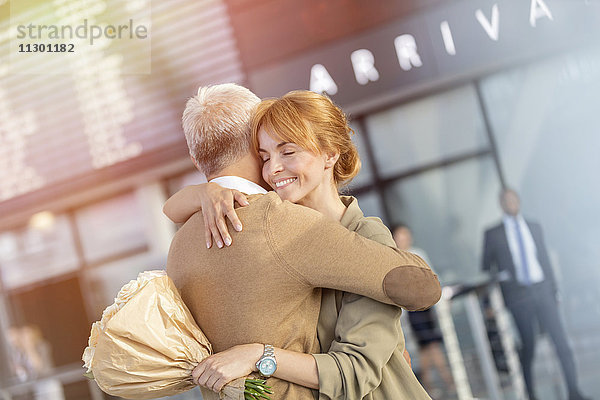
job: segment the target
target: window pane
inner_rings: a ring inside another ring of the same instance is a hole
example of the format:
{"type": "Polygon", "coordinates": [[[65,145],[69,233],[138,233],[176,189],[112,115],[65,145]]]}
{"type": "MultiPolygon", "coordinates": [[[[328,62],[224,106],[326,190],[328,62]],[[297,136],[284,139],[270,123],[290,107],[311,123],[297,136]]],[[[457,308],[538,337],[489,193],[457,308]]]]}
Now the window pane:
{"type": "MultiPolygon", "coordinates": [[[[520,192],[522,215],[541,223],[545,241],[553,263],[567,323],[566,328],[570,331],[581,371],[598,371],[600,367],[600,354],[596,351],[600,328],[600,308],[595,305],[600,303],[600,270],[597,263],[600,258],[600,187],[597,176],[600,169],[600,143],[598,111],[600,102],[600,47],[596,46],[578,50],[536,63],[499,73],[481,81],[482,94],[487,107],[490,111],[490,120],[496,139],[500,159],[508,184],[520,192]]],[[[592,383],[596,393],[600,392],[600,384],[593,373],[582,375],[580,380],[592,383]]]]}
{"type": "MultiPolygon", "coordinates": [[[[568,260],[568,281],[578,277],[591,284],[590,274],[594,274],[595,288],[600,282],[600,275],[596,260],[600,259],[600,232],[598,228],[600,196],[597,173],[600,169],[600,158],[597,153],[600,148],[598,109],[600,102],[600,47],[566,55],[543,62],[494,75],[482,81],[482,93],[490,114],[490,119],[496,139],[501,163],[508,183],[520,193],[523,212],[541,223],[549,245],[556,250],[562,260],[568,260]]],[[[581,289],[573,282],[575,291],[581,289]]]]}
{"type": "Polygon", "coordinates": [[[484,229],[499,218],[497,196],[500,186],[491,157],[484,157],[429,171],[398,182],[386,191],[386,200],[391,212],[394,223],[402,222],[408,225],[413,233],[414,246],[422,249],[428,254],[434,270],[440,275],[440,279],[445,283],[472,281],[480,274],[480,258],[484,229]]]}
{"type": "Polygon", "coordinates": [[[377,166],[382,176],[390,176],[414,168],[471,152],[487,148],[488,142],[475,91],[472,86],[465,86],[409,103],[368,117],[366,122],[374,148],[377,166]]]}
{"type": "Polygon", "coordinates": [[[369,192],[356,196],[358,200],[360,208],[365,216],[374,216],[379,218],[384,219],[383,211],[381,207],[381,203],[379,197],[375,191],[369,191],[369,192]]]}
{"type": "Polygon", "coordinates": [[[113,303],[114,299],[123,285],[136,278],[139,273],[148,270],[165,269],[166,263],[165,256],[146,253],[113,262],[91,269],[86,270],[85,272],[89,286],[87,294],[91,301],[93,314],[90,319],[96,320],[100,319],[103,310],[108,306],[113,303]]]}
{"type": "Polygon", "coordinates": [[[84,302],[78,278],[72,277],[22,290],[13,291],[8,296],[12,322],[8,337],[9,346],[16,362],[15,373],[22,374],[24,378],[30,379],[48,374],[55,367],[59,367],[81,362],[82,350],[86,347],[90,327],[84,307],[84,302]]]}
{"type": "Polygon", "coordinates": [[[79,263],[74,244],[71,228],[67,217],[63,215],[55,217],[51,214],[45,212],[42,216],[44,220],[43,224],[33,222],[31,226],[18,231],[0,233],[0,268],[5,288],[15,288],[54,277],[76,269],[79,263]]]}
{"type": "Polygon", "coordinates": [[[352,137],[353,142],[357,148],[362,164],[361,169],[359,173],[351,182],[348,186],[350,188],[355,188],[373,183],[371,162],[367,156],[364,142],[365,140],[364,134],[360,131],[357,124],[351,123],[350,125],[355,133],[352,137]]]}
{"type": "Polygon", "coordinates": [[[147,245],[142,208],[139,204],[134,192],[126,195],[111,199],[82,209],[76,213],[76,219],[86,262],[96,262],[105,258],[142,248],[147,245]]]}

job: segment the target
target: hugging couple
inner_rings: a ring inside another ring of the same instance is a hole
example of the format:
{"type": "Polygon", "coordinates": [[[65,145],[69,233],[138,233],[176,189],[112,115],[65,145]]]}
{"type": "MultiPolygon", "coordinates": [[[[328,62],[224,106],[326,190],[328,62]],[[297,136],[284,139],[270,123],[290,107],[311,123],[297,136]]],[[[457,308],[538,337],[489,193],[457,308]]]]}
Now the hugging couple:
{"type": "Polygon", "coordinates": [[[210,183],[183,188],[166,202],[163,212],[175,222],[185,222],[172,241],[166,272],[172,278],[188,308],[212,344],[215,354],[202,361],[193,371],[193,380],[201,386],[204,399],[219,399],[217,392],[228,382],[250,374],[267,377],[274,393],[271,399],[346,399],[417,400],[430,398],[415,377],[404,354],[405,344],[400,322],[401,308],[416,310],[432,307],[441,295],[439,280],[424,261],[414,254],[396,249],[390,232],[378,218],[364,216],[354,197],[340,196],[338,190],[358,173],[361,161],[349,135],[353,133],[343,112],[327,97],[308,91],[293,91],[280,98],[262,100],[247,89],[231,83],[199,88],[198,94],[189,100],[183,114],[183,127],[192,160],[210,183]],[[225,218],[231,221],[229,230],[225,218]]]}

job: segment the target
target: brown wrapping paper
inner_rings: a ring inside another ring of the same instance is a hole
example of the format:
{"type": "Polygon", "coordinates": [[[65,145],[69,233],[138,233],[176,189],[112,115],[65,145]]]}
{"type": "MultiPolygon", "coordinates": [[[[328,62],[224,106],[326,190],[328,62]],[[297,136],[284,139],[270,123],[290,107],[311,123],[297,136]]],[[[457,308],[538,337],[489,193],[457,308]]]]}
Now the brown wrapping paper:
{"type": "MultiPolygon", "coordinates": [[[[174,395],[192,389],[196,386],[192,381],[191,372],[198,363],[211,354],[211,345],[196,323],[170,278],[164,274],[149,281],[138,291],[134,293],[122,307],[104,323],[104,328],[98,330],[97,341],[91,362],[91,371],[100,388],[105,392],[111,395],[129,399],[148,399],[174,395]]],[[[240,378],[227,385],[215,398],[231,400],[244,399],[244,386],[245,378],[240,378]]]]}

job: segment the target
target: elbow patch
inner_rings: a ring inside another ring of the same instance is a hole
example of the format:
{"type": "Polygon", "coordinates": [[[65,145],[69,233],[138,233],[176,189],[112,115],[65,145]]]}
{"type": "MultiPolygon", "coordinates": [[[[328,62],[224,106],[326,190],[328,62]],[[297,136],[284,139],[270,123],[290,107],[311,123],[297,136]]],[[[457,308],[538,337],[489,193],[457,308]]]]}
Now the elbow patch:
{"type": "Polygon", "coordinates": [[[430,269],[414,266],[404,266],[402,267],[396,267],[386,274],[383,283],[383,288],[386,295],[397,305],[410,311],[417,311],[429,308],[438,302],[441,296],[441,287],[437,275],[433,273],[430,269]]]}

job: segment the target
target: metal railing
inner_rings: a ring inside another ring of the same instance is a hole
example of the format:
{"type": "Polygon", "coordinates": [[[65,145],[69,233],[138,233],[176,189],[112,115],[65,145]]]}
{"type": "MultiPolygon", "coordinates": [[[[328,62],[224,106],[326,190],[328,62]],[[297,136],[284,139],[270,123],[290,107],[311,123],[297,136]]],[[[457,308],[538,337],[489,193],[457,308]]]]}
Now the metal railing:
{"type": "Polygon", "coordinates": [[[474,400],[472,389],[454,324],[452,313],[452,303],[459,298],[463,298],[468,322],[475,345],[475,349],[488,398],[492,400],[504,400],[500,379],[488,337],[480,300],[483,295],[489,296],[490,306],[498,327],[498,334],[507,363],[509,377],[514,398],[518,400],[528,400],[520,363],[514,340],[508,315],[498,283],[497,279],[491,279],[475,284],[463,284],[444,286],[442,293],[442,297],[435,308],[447,353],[452,374],[455,382],[458,400],[474,400]]]}

